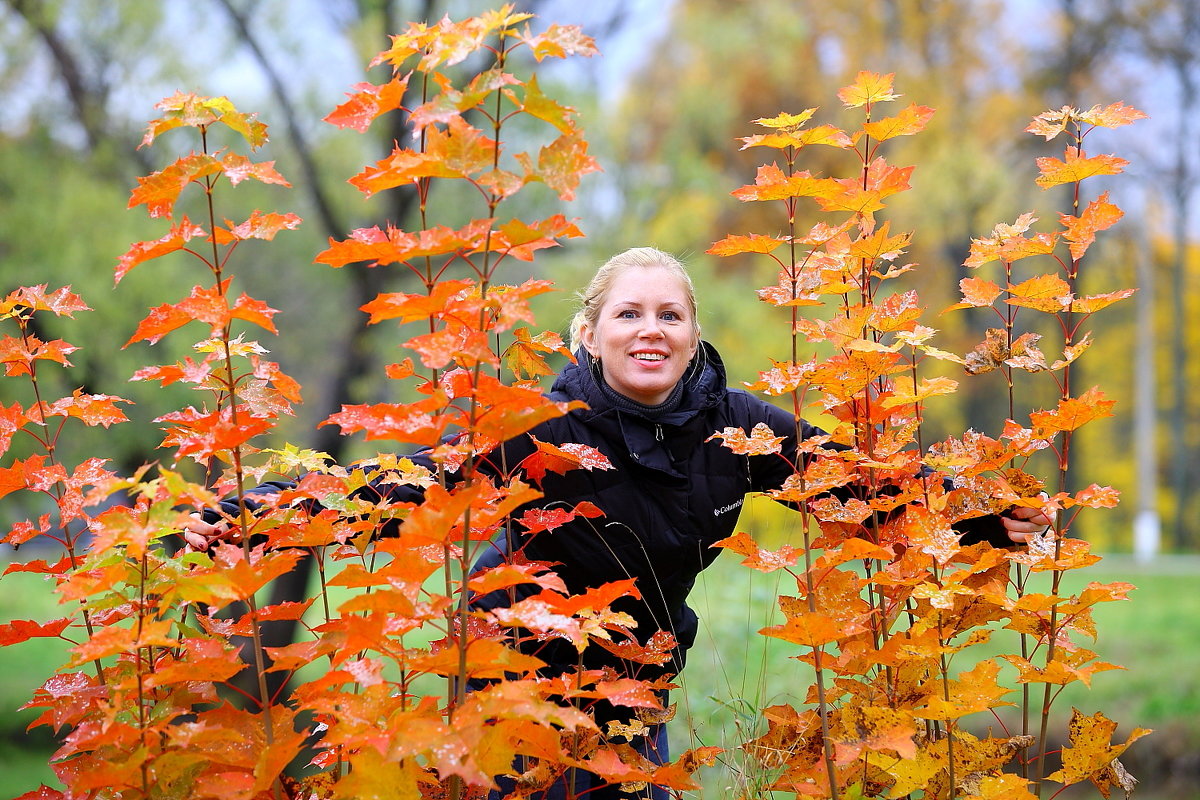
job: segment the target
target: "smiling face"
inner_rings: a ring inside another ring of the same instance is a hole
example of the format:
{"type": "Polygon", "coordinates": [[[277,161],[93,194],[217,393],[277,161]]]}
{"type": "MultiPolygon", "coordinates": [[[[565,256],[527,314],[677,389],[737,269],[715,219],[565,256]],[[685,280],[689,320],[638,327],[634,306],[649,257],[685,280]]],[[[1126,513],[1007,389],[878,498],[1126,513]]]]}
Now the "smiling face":
{"type": "Polygon", "coordinates": [[[695,321],[692,317],[690,294],[678,274],[663,266],[654,266],[626,268],[614,278],[593,324],[585,324],[580,331],[582,344],[593,358],[599,359],[604,379],[612,389],[633,400],[646,405],[657,405],[665,400],[684,373],[698,346],[695,321]]]}

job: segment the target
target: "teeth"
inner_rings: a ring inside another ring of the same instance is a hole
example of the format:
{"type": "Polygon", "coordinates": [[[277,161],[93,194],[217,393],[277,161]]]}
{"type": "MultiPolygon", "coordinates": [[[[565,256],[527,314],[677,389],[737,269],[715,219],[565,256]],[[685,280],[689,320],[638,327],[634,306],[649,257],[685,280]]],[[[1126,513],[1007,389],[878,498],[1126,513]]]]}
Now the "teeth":
{"type": "Polygon", "coordinates": [[[634,354],[634,359],[649,361],[658,361],[665,360],[666,356],[661,354],[643,353],[634,354]]]}

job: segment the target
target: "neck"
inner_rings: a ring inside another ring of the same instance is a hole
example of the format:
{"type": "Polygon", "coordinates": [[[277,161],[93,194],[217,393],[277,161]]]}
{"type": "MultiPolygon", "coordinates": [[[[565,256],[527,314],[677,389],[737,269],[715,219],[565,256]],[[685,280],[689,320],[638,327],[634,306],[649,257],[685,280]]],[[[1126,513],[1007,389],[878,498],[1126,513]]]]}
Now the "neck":
{"type": "Polygon", "coordinates": [[[668,395],[662,402],[652,405],[641,403],[618,392],[606,383],[602,375],[597,375],[597,383],[605,397],[617,408],[624,411],[634,412],[651,419],[655,419],[677,409],[682,401],[684,388],[683,381],[677,382],[668,395]]]}

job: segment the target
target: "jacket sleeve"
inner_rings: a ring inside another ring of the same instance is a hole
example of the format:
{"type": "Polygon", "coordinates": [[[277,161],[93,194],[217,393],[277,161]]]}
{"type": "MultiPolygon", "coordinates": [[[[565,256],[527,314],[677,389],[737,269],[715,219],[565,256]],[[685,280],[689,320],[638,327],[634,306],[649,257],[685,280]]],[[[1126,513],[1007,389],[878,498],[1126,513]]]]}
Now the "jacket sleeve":
{"type": "MultiPolygon", "coordinates": [[[[793,473],[803,468],[799,451],[798,442],[812,437],[825,435],[825,431],[801,418],[797,423],[797,418],[788,411],[754,398],[752,402],[758,405],[757,409],[752,408],[750,425],[746,426],[747,433],[757,423],[764,423],[779,437],[783,438],[780,453],[750,457],[752,487],[754,491],[764,492],[780,488],[793,473]]],[[[827,444],[828,449],[845,449],[839,444],[827,444]]]]}
{"type": "MultiPolygon", "coordinates": [[[[801,467],[798,461],[797,430],[801,439],[824,435],[824,431],[802,419],[797,427],[795,418],[792,414],[775,406],[755,399],[762,406],[756,411],[752,411],[751,416],[756,418],[746,430],[758,422],[765,422],[777,436],[785,438],[779,455],[750,456],[752,485],[755,491],[767,491],[780,487],[793,472],[801,467]]],[[[986,542],[994,547],[1005,548],[1014,546],[1003,525],[1001,515],[992,514],[958,521],[953,527],[960,535],[960,541],[964,546],[986,542]]],[[[843,500],[856,494],[853,486],[831,490],[831,494],[843,500]]],[[[953,487],[948,477],[945,482],[947,492],[953,487]]],[[[840,445],[830,444],[829,449],[843,449],[840,445]]],[[[927,474],[933,470],[927,467],[922,470],[927,474]]]]}
{"type": "MultiPolygon", "coordinates": [[[[223,520],[239,518],[242,507],[254,515],[264,506],[263,497],[296,488],[299,481],[280,479],[267,481],[245,492],[240,503],[234,497],[222,499],[216,508],[205,509],[201,512],[202,520],[212,525],[223,520]]],[[[388,482],[384,476],[377,476],[352,492],[349,497],[375,502],[419,502],[425,493],[420,486],[388,482]]],[[[482,474],[494,476],[500,473],[500,464],[505,465],[509,471],[535,450],[528,435],[520,435],[480,457],[475,466],[482,474]]],[[[405,457],[432,471],[436,471],[437,466],[430,456],[431,448],[424,448],[405,457]]],[[[384,525],[379,534],[385,536],[395,535],[399,522],[390,521],[384,525]]],[[[311,515],[320,512],[323,508],[316,500],[305,501],[304,507],[311,515]]],[[[459,476],[457,472],[448,472],[447,477],[451,484],[457,483],[459,476]]],[[[452,436],[445,441],[452,441],[452,436]]]]}
{"type": "Polygon", "coordinates": [[[215,524],[226,519],[237,519],[240,515],[242,506],[252,514],[257,513],[263,504],[262,496],[276,494],[296,487],[296,482],[289,480],[272,480],[263,483],[245,492],[240,505],[236,498],[226,498],[219,501],[216,508],[206,508],[201,511],[201,519],[208,524],[215,524]]]}

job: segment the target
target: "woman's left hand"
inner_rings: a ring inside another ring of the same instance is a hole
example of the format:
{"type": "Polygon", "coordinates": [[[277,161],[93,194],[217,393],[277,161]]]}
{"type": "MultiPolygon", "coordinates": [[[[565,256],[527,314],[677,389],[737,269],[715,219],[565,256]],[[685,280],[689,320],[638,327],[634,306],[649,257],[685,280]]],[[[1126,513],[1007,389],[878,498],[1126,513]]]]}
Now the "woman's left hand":
{"type": "Polygon", "coordinates": [[[1037,508],[1018,506],[1001,515],[1002,523],[1010,540],[1019,544],[1027,543],[1032,536],[1045,533],[1054,523],[1054,518],[1037,508]]]}

